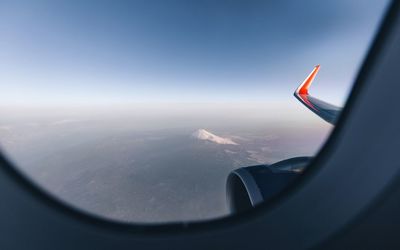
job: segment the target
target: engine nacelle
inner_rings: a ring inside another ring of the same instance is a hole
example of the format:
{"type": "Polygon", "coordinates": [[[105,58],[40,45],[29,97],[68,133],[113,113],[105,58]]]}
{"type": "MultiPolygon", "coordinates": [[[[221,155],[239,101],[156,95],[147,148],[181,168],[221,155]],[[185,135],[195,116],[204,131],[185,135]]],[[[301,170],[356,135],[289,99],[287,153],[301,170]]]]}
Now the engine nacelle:
{"type": "Polygon", "coordinates": [[[238,213],[252,208],[261,203],[269,200],[274,197],[287,187],[292,182],[298,177],[310,161],[312,157],[296,157],[275,163],[271,165],[259,165],[240,168],[231,172],[228,177],[226,188],[228,205],[232,213],[238,213]]]}

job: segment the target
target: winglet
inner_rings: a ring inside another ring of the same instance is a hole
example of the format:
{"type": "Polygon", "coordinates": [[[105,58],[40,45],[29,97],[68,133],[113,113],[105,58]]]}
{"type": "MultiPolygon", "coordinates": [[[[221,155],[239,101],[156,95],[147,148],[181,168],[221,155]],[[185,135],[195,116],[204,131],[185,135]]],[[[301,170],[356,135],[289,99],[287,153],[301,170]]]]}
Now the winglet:
{"type": "Polygon", "coordinates": [[[311,85],[319,70],[320,66],[321,65],[317,65],[310,74],[304,81],[296,90],[293,95],[308,108],[313,112],[326,121],[331,124],[335,124],[336,120],[340,113],[341,108],[325,102],[309,95],[308,91],[311,85]]]}
{"type": "Polygon", "coordinates": [[[308,90],[317,74],[320,68],[320,65],[316,65],[313,70],[310,74],[304,81],[297,89],[296,92],[297,94],[306,95],[308,94],[308,90]]]}

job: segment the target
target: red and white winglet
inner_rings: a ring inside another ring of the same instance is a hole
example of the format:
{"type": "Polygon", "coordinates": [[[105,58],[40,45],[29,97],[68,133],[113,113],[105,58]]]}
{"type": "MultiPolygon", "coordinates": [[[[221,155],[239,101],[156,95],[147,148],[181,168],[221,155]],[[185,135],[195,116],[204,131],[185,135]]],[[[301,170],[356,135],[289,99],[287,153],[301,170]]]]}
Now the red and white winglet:
{"type": "Polygon", "coordinates": [[[308,108],[320,117],[329,123],[335,124],[336,120],[339,115],[342,108],[336,106],[325,102],[309,95],[309,89],[317,74],[320,68],[318,64],[304,81],[296,90],[293,95],[308,108]]]}

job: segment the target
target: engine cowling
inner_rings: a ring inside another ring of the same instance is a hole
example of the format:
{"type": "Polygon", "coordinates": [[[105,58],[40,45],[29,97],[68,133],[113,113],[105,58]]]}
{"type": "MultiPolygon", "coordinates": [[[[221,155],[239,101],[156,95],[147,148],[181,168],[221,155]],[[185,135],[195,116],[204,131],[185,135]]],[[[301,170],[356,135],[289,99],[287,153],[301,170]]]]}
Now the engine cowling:
{"type": "Polygon", "coordinates": [[[285,160],[269,165],[259,165],[240,168],[231,172],[227,178],[226,191],[228,205],[232,213],[242,212],[252,208],[263,202],[265,202],[276,196],[298,177],[299,177],[312,158],[310,157],[297,157],[285,160]]]}

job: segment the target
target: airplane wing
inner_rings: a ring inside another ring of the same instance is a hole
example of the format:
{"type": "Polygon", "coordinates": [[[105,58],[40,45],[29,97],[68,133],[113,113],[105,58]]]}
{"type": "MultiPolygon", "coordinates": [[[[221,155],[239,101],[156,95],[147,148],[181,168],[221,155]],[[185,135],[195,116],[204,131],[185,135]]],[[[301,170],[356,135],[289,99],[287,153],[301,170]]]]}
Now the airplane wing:
{"type": "MultiPolygon", "coordinates": [[[[311,160],[311,157],[294,157],[269,165],[259,165],[240,168],[231,172],[227,179],[226,188],[226,194],[228,206],[232,213],[238,213],[249,209],[256,206],[261,203],[270,200],[284,190],[287,186],[298,178],[311,160]]],[[[321,66],[317,65],[310,74],[296,90],[293,95],[309,109],[326,121],[334,125],[340,113],[342,108],[330,104],[309,95],[308,91],[321,66]]]]}
{"type": "Polygon", "coordinates": [[[310,87],[320,68],[320,65],[317,65],[310,74],[299,87],[298,87],[294,93],[294,96],[308,108],[320,117],[329,123],[335,125],[337,118],[339,115],[342,108],[336,106],[325,102],[314,97],[309,95],[308,91],[310,87]]]}

